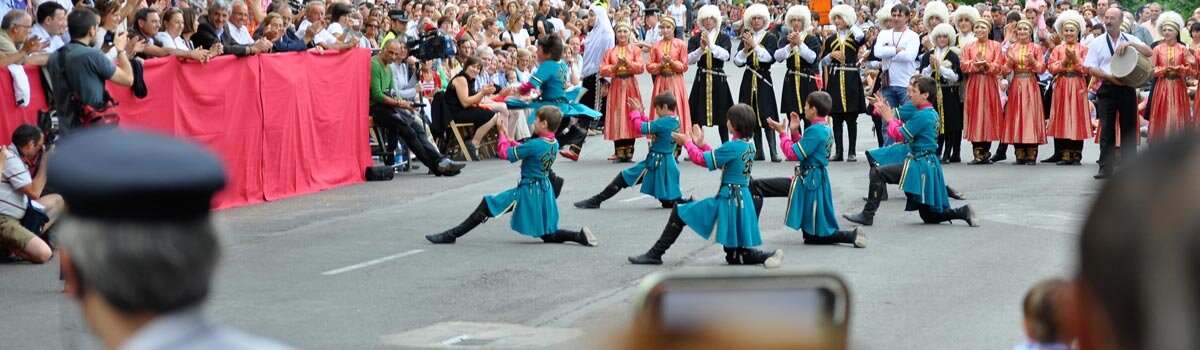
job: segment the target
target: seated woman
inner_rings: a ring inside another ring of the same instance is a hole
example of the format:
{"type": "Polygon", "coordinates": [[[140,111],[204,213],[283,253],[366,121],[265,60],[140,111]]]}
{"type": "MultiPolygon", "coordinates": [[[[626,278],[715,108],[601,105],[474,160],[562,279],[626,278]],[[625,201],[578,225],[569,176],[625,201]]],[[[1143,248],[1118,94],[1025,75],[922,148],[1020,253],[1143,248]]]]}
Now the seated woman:
{"type": "Polygon", "coordinates": [[[479,158],[476,145],[482,142],[483,138],[495,125],[497,116],[507,116],[507,109],[493,109],[496,105],[504,106],[486,98],[499,91],[500,98],[504,98],[509,94],[509,90],[500,91],[498,86],[492,84],[486,85],[477,90],[475,86],[475,81],[481,70],[481,61],[473,56],[462,62],[463,68],[461,72],[452,78],[445,94],[445,101],[450,115],[453,121],[463,123],[473,123],[476,128],[474,136],[471,140],[465,140],[467,151],[473,159],[478,160],[479,158]]]}

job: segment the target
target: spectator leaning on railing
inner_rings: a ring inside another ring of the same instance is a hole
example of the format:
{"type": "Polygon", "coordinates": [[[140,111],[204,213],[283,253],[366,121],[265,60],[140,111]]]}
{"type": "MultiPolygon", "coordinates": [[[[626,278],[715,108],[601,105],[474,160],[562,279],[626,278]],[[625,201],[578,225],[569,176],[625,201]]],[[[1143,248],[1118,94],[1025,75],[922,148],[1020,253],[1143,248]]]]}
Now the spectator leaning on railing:
{"type": "Polygon", "coordinates": [[[49,56],[41,52],[45,44],[30,34],[32,18],[27,12],[19,10],[11,10],[0,21],[0,66],[6,66],[12,64],[23,64],[44,65],[49,56]]]}
{"type": "Polygon", "coordinates": [[[139,57],[144,58],[154,58],[172,55],[197,61],[206,62],[211,56],[208,50],[201,49],[191,50],[185,47],[179,48],[183,43],[182,35],[183,25],[183,13],[177,9],[171,9],[167,13],[171,21],[166,31],[159,32],[163,22],[158,10],[152,7],[147,7],[137,11],[134,18],[135,27],[130,37],[139,38],[145,41],[145,48],[139,57]]]}
{"type": "Polygon", "coordinates": [[[4,158],[2,173],[4,178],[0,183],[0,245],[25,260],[39,264],[46,262],[52,257],[52,251],[42,233],[49,229],[59,216],[64,206],[62,197],[56,194],[41,195],[46,183],[47,173],[44,165],[49,156],[46,152],[43,133],[37,127],[27,124],[21,124],[12,134],[13,144],[3,147],[0,151],[4,158]]]}
{"type": "Polygon", "coordinates": [[[198,30],[192,37],[192,41],[195,47],[208,50],[218,55],[223,54],[231,54],[242,56],[265,52],[271,48],[271,43],[265,40],[256,41],[253,45],[240,45],[235,42],[227,25],[230,16],[231,6],[227,0],[213,0],[208,9],[208,15],[201,18],[198,30]]]}

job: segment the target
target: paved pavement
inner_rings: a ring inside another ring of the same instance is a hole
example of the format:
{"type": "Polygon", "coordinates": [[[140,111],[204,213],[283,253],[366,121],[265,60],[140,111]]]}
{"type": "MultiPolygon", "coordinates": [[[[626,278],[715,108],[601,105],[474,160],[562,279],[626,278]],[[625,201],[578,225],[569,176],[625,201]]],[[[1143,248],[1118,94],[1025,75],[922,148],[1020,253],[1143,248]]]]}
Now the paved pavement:
{"type": "MultiPolygon", "coordinates": [[[[457,178],[437,178],[420,172],[404,174],[389,182],[368,183],[217,213],[224,235],[224,259],[208,309],[216,319],[308,349],[480,348],[611,348],[612,335],[629,321],[636,283],[645,275],[661,270],[749,268],[725,266],[722,251],[687,231],[658,267],[628,265],[624,257],[645,251],[659,235],[670,211],[633,190],[623,191],[598,210],[578,210],[569,204],[598,192],[623,166],[605,162],[613,147],[598,137],[591,137],[578,163],[560,158],[554,169],[568,181],[559,203],[562,227],[590,226],[603,243],[597,248],[541,243],[510,231],[507,217],[490,221],[451,246],[431,246],[422,237],[457,224],[486,195],[509,188],[516,183],[517,167],[496,159],[474,162],[457,178]]],[[[798,233],[783,227],[784,199],[768,199],[761,224],[766,247],[786,250],[785,269],[834,272],[846,279],[852,291],[852,349],[1007,349],[1022,339],[1020,304],[1025,289],[1040,279],[1071,273],[1078,228],[1100,182],[1091,179],[1096,166],[1013,166],[1011,161],[991,166],[946,165],[946,180],[964,193],[979,213],[983,227],[970,228],[963,224],[923,225],[915,213],[903,211],[902,195],[894,187],[871,228],[868,249],[803,245],[798,233]]],[[[83,338],[77,308],[60,293],[56,261],[46,265],[0,264],[0,342],[8,349],[93,349],[83,338]]],[[[830,169],[836,209],[840,212],[860,210],[867,183],[866,162],[831,164],[830,169]]],[[[719,177],[689,163],[681,165],[683,192],[700,197],[712,195],[719,177]]],[[[789,176],[790,164],[759,162],[753,171],[756,177],[789,176]]],[[[859,149],[875,146],[867,116],[860,119],[859,149]]],[[[1089,143],[1084,157],[1094,160],[1098,147],[1089,143]]],[[[741,71],[730,68],[733,83],[740,82],[741,71]]],[[[650,79],[641,77],[648,98],[650,79]]]]}

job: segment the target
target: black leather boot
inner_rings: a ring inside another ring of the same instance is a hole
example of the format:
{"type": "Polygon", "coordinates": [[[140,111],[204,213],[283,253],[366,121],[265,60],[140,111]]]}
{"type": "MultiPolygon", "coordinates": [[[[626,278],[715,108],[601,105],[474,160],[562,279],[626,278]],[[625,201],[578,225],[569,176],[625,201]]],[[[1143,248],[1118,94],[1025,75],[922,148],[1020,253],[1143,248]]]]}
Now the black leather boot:
{"type": "Polygon", "coordinates": [[[963,200],[965,195],[962,192],[955,189],[947,185],[946,188],[949,199],[950,198],[957,200],[963,200]]]}
{"type": "Polygon", "coordinates": [[[990,160],[992,163],[1002,161],[1007,159],[1008,144],[1000,143],[994,155],[991,156],[990,160]]]}
{"type": "Polygon", "coordinates": [[[581,230],[577,231],[559,230],[554,233],[539,237],[546,243],[556,243],[575,242],[584,246],[593,247],[598,245],[598,241],[588,227],[584,226],[581,230]]]}
{"type": "Polygon", "coordinates": [[[552,185],[552,189],[556,200],[559,197],[565,181],[564,178],[558,176],[552,171],[548,174],[552,185]]]}
{"type": "Polygon", "coordinates": [[[755,149],[756,151],[754,161],[765,161],[765,155],[763,145],[763,137],[764,131],[759,129],[755,136],[755,149]]]}
{"type": "Polygon", "coordinates": [[[837,235],[841,236],[843,242],[852,244],[856,248],[866,248],[867,244],[867,238],[864,231],[861,226],[858,226],[850,230],[838,231],[837,235]]]}
{"type": "Polygon", "coordinates": [[[780,267],[783,259],[783,252],[781,249],[777,249],[772,252],[768,252],[751,248],[737,248],[739,251],[740,263],[746,265],[755,265],[762,264],[766,268],[771,269],[780,267]]]}
{"type": "Polygon", "coordinates": [[[678,216],[677,209],[673,209],[669,220],[660,237],[646,253],[640,255],[628,257],[629,262],[633,264],[650,265],[661,265],[663,262],[661,258],[670,247],[677,240],[685,225],[681,218],[678,216]]]}
{"type": "Polygon", "coordinates": [[[767,129],[766,133],[767,143],[770,149],[771,162],[777,163],[782,162],[782,158],[779,157],[778,145],[777,147],[778,140],[776,137],[776,132],[772,129],[767,129]]]}
{"type": "Polygon", "coordinates": [[[965,205],[954,210],[954,213],[957,219],[963,220],[971,227],[979,227],[979,226],[976,214],[971,205],[965,205]]]}
{"type": "Polygon", "coordinates": [[[726,254],[725,259],[729,265],[741,265],[742,263],[739,248],[733,247],[723,247],[726,254]]]}
{"type": "Polygon", "coordinates": [[[594,209],[599,208],[602,202],[612,197],[622,189],[628,187],[624,180],[622,175],[618,174],[601,192],[588,199],[574,203],[575,207],[583,209],[594,209]]]}
{"type": "Polygon", "coordinates": [[[1039,161],[1042,163],[1057,163],[1064,160],[1064,150],[1063,148],[1064,142],[1056,138],[1053,140],[1054,150],[1053,154],[1048,158],[1039,161]]]}
{"type": "Polygon", "coordinates": [[[688,197],[682,197],[678,199],[670,200],[660,200],[661,206],[664,208],[673,208],[681,204],[687,204],[695,200],[690,196],[688,197]]]}
{"type": "Polygon", "coordinates": [[[862,225],[869,226],[873,225],[873,218],[880,204],[883,193],[886,193],[886,183],[875,168],[871,170],[868,196],[866,205],[864,207],[862,212],[853,214],[844,214],[843,217],[849,221],[857,223],[862,225]]]}
{"type": "Polygon", "coordinates": [[[491,217],[486,201],[481,201],[480,205],[461,223],[457,226],[441,233],[424,236],[427,240],[434,244],[450,244],[455,243],[457,238],[461,237],[480,224],[481,224],[491,217]]]}

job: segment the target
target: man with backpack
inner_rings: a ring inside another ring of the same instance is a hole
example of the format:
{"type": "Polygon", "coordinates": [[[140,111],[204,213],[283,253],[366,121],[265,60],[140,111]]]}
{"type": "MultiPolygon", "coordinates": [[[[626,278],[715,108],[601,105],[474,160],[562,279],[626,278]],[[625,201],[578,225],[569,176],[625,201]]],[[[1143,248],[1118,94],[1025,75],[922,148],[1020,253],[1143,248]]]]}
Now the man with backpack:
{"type": "Polygon", "coordinates": [[[92,43],[99,27],[99,15],[90,7],[82,7],[68,15],[68,31],[72,40],[51,56],[47,65],[50,71],[50,77],[54,91],[54,107],[58,111],[63,135],[74,129],[85,126],[112,124],[118,122],[114,101],[105,89],[105,82],[109,81],[122,86],[133,86],[135,78],[129,56],[139,53],[144,46],[144,41],[137,39],[130,41],[125,33],[117,34],[113,40],[113,46],[117,51],[117,65],[108,59],[103,52],[93,47],[92,43]]]}

